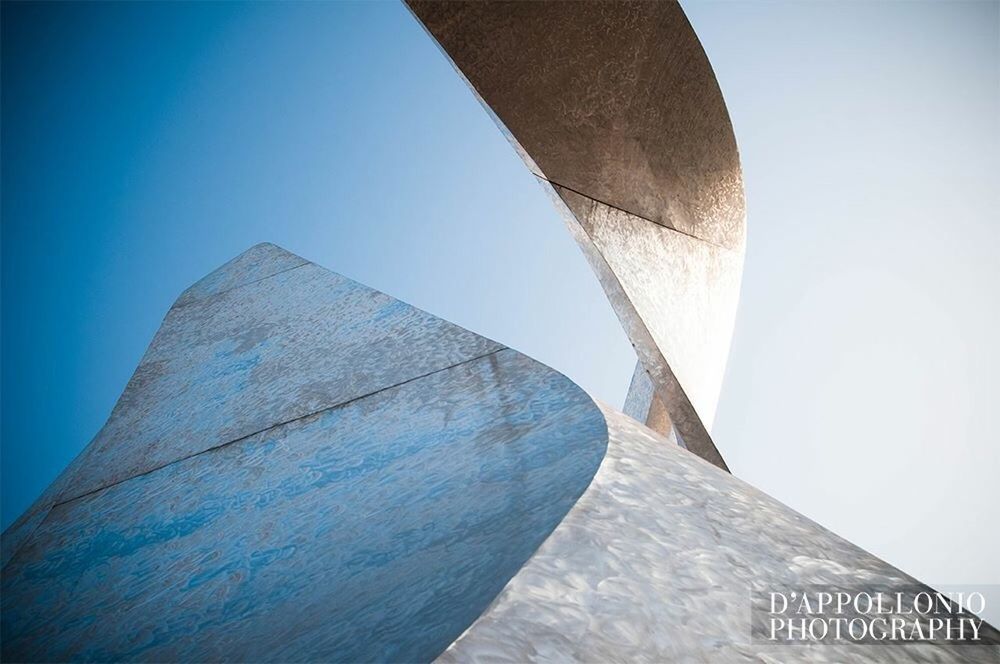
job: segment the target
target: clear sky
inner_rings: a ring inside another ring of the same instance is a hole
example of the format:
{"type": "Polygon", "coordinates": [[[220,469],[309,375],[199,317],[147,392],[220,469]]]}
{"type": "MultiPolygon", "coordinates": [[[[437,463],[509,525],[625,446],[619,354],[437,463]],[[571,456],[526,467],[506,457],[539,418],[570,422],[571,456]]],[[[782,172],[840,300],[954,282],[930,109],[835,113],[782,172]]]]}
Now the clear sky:
{"type": "MultiPolygon", "coordinates": [[[[552,205],[458,76],[401,4],[391,3],[3,4],[2,42],[2,522],[7,526],[99,430],[170,304],[187,285],[253,244],[265,240],[525,352],[567,374],[600,399],[621,405],[635,356],[599,286],[552,205]]],[[[1000,16],[997,3],[698,3],[683,3],[712,60],[731,111],[744,165],[749,208],[748,255],[735,340],[714,431],[717,444],[736,474],[904,570],[932,584],[1000,584],[1000,450],[998,312],[1000,225],[1000,16]]]]}

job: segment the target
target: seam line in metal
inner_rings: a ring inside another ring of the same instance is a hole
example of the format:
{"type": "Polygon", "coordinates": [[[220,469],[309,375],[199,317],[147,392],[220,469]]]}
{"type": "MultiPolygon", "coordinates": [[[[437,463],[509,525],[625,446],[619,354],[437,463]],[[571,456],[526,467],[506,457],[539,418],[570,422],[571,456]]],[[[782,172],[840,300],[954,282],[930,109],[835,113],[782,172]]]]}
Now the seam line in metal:
{"type": "Polygon", "coordinates": [[[329,411],[349,405],[355,402],[427,377],[456,368],[465,364],[478,361],[509,349],[505,345],[494,350],[405,380],[376,390],[311,412],[269,425],[263,428],[236,438],[174,460],[151,469],[140,472],[118,481],[104,485],[72,497],[54,502],[49,511],[49,515],[57,507],[83,498],[187,460],[246,440],[255,436],[276,428],[329,411]]]}
{"type": "Polygon", "coordinates": [[[203,296],[195,298],[190,301],[173,305],[170,310],[175,310],[187,307],[191,305],[215,298],[238,289],[258,283],[282,274],[311,264],[310,260],[278,271],[261,278],[239,284],[230,288],[203,296]]]}
{"type": "Polygon", "coordinates": [[[574,193],[587,199],[657,226],[718,248],[730,252],[735,250],[668,225],[653,220],[584,193],[541,175],[531,172],[538,177],[553,185],[574,193]]]}
{"type": "MultiPolygon", "coordinates": [[[[602,249],[594,239],[590,232],[576,217],[571,210],[566,209],[589,241],[590,245],[598,258],[607,266],[610,280],[612,278],[628,299],[628,305],[636,314],[636,320],[634,324],[642,330],[652,340],[652,334],[645,322],[637,313],[634,306],[627,297],[627,293],[617,274],[611,269],[602,249]]],[[[691,409],[692,413],[705,433],[705,440],[720,459],[723,465],[719,466],[698,453],[695,454],[700,458],[730,474],[732,474],[728,467],[708,429],[695,409],[681,384],[674,374],[673,379],[677,386],[684,405],[691,409]]],[[[681,434],[677,422],[668,402],[661,399],[662,404],[666,408],[671,421],[671,425],[680,438],[681,434]]],[[[643,363],[635,342],[630,340],[633,347],[637,352],[637,362],[641,370],[649,374],[643,363]]],[[[662,359],[668,371],[673,374],[673,370],[657,346],[657,352],[662,359]]],[[[650,377],[653,383],[651,399],[655,399],[658,392],[657,382],[650,377]]],[[[582,194],[578,194],[596,202],[601,202],[582,194]]],[[[557,184],[550,181],[544,180],[552,184],[557,184]]],[[[684,449],[689,449],[685,444],[684,449]]]]}
{"type": "MultiPolygon", "coordinates": [[[[0,573],[13,562],[17,555],[21,550],[32,538],[34,534],[48,519],[55,505],[54,504],[46,508],[42,517],[30,530],[12,550],[9,557],[4,565],[0,569],[0,573]]],[[[13,524],[8,527],[8,531],[13,524]]],[[[42,511],[40,509],[38,513],[42,511]]]]}

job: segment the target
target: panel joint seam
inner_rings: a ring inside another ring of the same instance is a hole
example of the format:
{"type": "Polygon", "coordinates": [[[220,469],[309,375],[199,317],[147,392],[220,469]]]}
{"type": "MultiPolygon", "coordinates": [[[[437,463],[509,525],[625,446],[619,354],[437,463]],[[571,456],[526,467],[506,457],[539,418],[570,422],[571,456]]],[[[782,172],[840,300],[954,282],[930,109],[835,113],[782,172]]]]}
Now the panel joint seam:
{"type": "Polygon", "coordinates": [[[255,436],[280,427],[320,414],[340,408],[389,390],[426,378],[435,374],[448,371],[468,363],[476,362],[509,349],[505,346],[499,345],[499,347],[489,352],[401,381],[320,409],[282,421],[271,424],[265,427],[234,439],[190,454],[147,470],[140,472],[118,481],[107,484],[63,500],[59,500],[53,503],[49,510],[49,514],[60,506],[103,491],[132,480],[158,471],[162,469],[185,461],[247,440],[255,436]]]}
{"type": "Polygon", "coordinates": [[[665,229],[729,252],[735,251],[733,249],[690,233],[640,215],[584,193],[541,175],[535,174],[536,176],[554,186],[564,189],[597,203],[626,214],[630,216],[665,229]]]}
{"type": "Polygon", "coordinates": [[[219,297],[227,293],[255,284],[262,282],[285,273],[311,264],[310,260],[298,264],[278,271],[261,278],[239,284],[223,290],[200,297],[197,297],[189,301],[178,304],[174,304],[171,309],[176,310],[219,297]]]}

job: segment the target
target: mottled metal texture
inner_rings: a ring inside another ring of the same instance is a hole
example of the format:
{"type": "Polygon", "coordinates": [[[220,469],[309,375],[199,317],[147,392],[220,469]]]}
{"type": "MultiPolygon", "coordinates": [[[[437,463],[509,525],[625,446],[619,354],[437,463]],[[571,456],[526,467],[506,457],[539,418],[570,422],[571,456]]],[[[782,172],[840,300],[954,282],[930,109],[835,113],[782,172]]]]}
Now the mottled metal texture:
{"type": "Polygon", "coordinates": [[[271,243],[260,243],[214,271],[184,291],[174,305],[181,306],[202,298],[217,294],[230,289],[259,281],[284,271],[305,265],[308,261],[271,243]]]}
{"type": "Polygon", "coordinates": [[[665,419],[670,419],[694,452],[721,467],[726,467],[709,433],[718,398],[733,327],[745,244],[745,205],[737,147],[723,97],[703,49],[678,4],[671,2],[611,2],[606,0],[545,3],[524,2],[407,0],[408,5],[474,90],[540,181],[555,195],[574,234],[605,289],[670,417],[645,420],[664,433],[665,419]]]}
{"type": "Polygon", "coordinates": [[[590,261],[634,345],[641,365],[654,387],[653,406],[666,405],[651,409],[643,422],[661,433],[669,433],[672,425],[692,452],[726,470],[727,466],[703,424],[702,414],[695,409],[694,403],[705,403],[712,418],[727,357],[738,297],[742,256],[650,223],[622,211],[555,187],[558,203],[571,230],[590,261]],[[664,349],[672,349],[675,357],[684,358],[684,362],[669,362],[664,349]]]}
{"type": "Polygon", "coordinates": [[[129,660],[162,661],[427,661],[437,655],[479,615],[584,492],[603,457],[608,437],[604,418],[592,400],[568,379],[528,358],[307,262],[295,267],[279,249],[258,246],[188,292],[170,312],[104,430],[70,470],[52,505],[34,510],[27,536],[2,572],[2,656],[5,661],[129,660]]]}
{"type": "Polygon", "coordinates": [[[64,501],[219,445],[416,377],[498,350],[500,345],[310,263],[301,262],[294,269],[276,269],[269,278],[258,279],[259,267],[249,272],[243,285],[193,300],[188,290],[166,317],[108,421],[87,450],[83,465],[60,496],[64,501]]]}
{"type": "Polygon", "coordinates": [[[684,441],[678,435],[663,401],[656,394],[655,387],[649,375],[643,368],[641,363],[637,363],[632,377],[623,409],[623,413],[657,431],[666,431],[676,443],[686,448],[684,441]]]}
{"type": "MultiPolygon", "coordinates": [[[[260,243],[211,273],[186,290],[175,303],[173,309],[177,309],[196,300],[241,286],[251,284],[289,269],[304,266],[307,261],[271,243],[260,243]]],[[[49,509],[66,492],[71,492],[73,487],[68,486],[71,478],[77,478],[87,456],[85,452],[77,456],[32,505],[3,533],[1,566],[5,565],[27,537],[41,521],[49,509]]],[[[145,356],[130,384],[135,386],[136,379],[149,370],[143,367],[145,356]]],[[[115,419],[114,412],[106,427],[115,419]]],[[[155,339],[146,356],[157,343],[155,339]]],[[[103,430],[96,438],[101,437],[103,430]]]]}
{"type": "Polygon", "coordinates": [[[444,662],[790,662],[944,662],[997,661],[1000,651],[996,646],[946,646],[929,644],[884,646],[830,645],[762,646],[749,643],[750,589],[827,584],[843,588],[912,587],[919,584],[909,576],[837,536],[621,413],[604,407],[609,433],[608,452],[592,483],[561,523],[475,624],[438,659],[444,662]]]}
{"type": "Polygon", "coordinates": [[[622,411],[626,415],[641,422],[645,422],[655,400],[654,394],[655,387],[646,371],[642,368],[641,364],[636,364],[622,411]]]}

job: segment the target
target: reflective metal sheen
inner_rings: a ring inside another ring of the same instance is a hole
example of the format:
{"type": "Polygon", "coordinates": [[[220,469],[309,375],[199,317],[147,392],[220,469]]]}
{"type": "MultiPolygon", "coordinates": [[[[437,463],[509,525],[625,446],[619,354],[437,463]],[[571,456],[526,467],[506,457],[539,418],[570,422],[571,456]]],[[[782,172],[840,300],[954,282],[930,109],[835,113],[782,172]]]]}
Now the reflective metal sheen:
{"type": "Polygon", "coordinates": [[[3,661],[430,661],[467,628],[550,533],[588,485],[606,450],[607,427],[595,403],[568,379],[529,358],[270,245],[258,245],[187,290],[171,309],[103,430],[54,485],[2,538],[10,556],[2,575],[3,661]]]}
{"type": "Polygon", "coordinates": [[[745,211],[742,177],[735,138],[719,86],[701,45],[678,4],[671,2],[528,2],[407,0],[407,4],[471,86],[536,176],[549,189],[607,293],[638,354],[641,369],[648,373],[661,408],[650,411],[642,420],[663,433],[670,432],[669,418],[691,451],[723,468],[727,468],[708,432],[713,420],[731,338],[742,269],[745,238],[745,211]]]}
{"type": "MultiPolygon", "coordinates": [[[[443,662],[861,662],[994,662],[1000,660],[1000,646],[946,646],[938,644],[850,645],[812,644],[772,646],[750,643],[750,589],[801,588],[814,584],[848,588],[903,588],[923,585],[899,570],[827,530],[756,489],[672,443],[668,439],[611,408],[601,406],[610,432],[607,454],[591,485],[555,530],[476,623],[438,659],[443,662]]],[[[1000,632],[983,622],[981,637],[1000,643],[1000,632]]]]}

